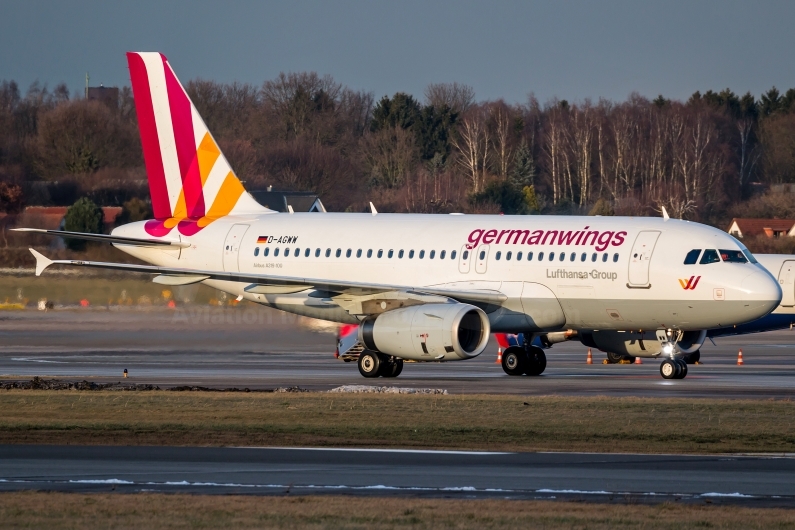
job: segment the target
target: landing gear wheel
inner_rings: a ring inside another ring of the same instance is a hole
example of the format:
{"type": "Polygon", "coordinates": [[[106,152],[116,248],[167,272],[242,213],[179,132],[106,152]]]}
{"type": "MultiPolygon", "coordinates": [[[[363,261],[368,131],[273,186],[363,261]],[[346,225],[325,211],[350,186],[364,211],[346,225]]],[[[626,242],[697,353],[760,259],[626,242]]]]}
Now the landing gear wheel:
{"type": "Polygon", "coordinates": [[[397,377],[402,371],[404,362],[403,359],[395,358],[394,359],[382,365],[381,369],[383,377],[392,378],[397,377]]]}
{"type": "Polygon", "coordinates": [[[661,376],[665,379],[672,379],[676,378],[677,374],[680,370],[678,369],[675,361],[671,359],[667,359],[662,362],[660,366],[660,370],[661,376]]]}
{"type": "Polygon", "coordinates": [[[609,364],[616,364],[620,362],[624,357],[623,355],[615,353],[608,351],[606,354],[607,360],[609,364]]]}
{"type": "Polygon", "coordinates": [[[527,355],[523,348],[516,346],[512,346],[503,351],[502,362],[502,367],[506,374],[514,376],[522,375],[528,362],[527,355]]]}
{"type": "Polygon", "coordinates": [[[687,376],[688,370],[688,368],[687,364],[684,359],[677,359],[676,361],[679,367],[676,378],[679,379],[683,379],[687,376]]]}
{"type": "Polygon", "coordinates": [[[525,373],[530,376],[537,376],[544,372],[547,363],[545,353],[540,347],[530,346],[527,352],[527,366],[525,370],[525,373]]]}
{"type": "Polygon", "coordinates": [[[700,361],[700,349],[692,353],[688,354],[686,354],[683,358],[687,364],[695,364],[700,361]]]}
{"type": "Polygon", "coordinates": [[[375,378],[379,377],[381,368],[384,363],[380,355],[376,352],[364,350],[359,356],[358,363],[358,368],[361,375],[366,378],[375,378]]]}

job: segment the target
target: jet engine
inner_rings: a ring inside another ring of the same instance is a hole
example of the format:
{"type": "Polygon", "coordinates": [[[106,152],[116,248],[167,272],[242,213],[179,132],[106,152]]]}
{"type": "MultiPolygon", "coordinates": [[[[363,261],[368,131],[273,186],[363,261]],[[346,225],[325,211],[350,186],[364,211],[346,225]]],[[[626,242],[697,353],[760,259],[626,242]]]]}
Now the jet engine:
{"type": "Polygon", "coordinates": [[[489,340],[490,326],[488,318],[482,310],[472,305],[459,303],[424,304],[388,311],[376,316],[369,317],[359,326],[359,339],[367,349],[406,359],[426,361],[441,360],[458,360],[472,358],[483,352],[489,340]]]}
{"type": "MultiPolygon", "coordinates": [[[[662,352],[663,345],[655,332],[641,332],[593,331],[593,332],[579,332],[581,342],[586,346],[596,348],[616,356],[633,357],[658,357],[662,352]]],[[[674,336],[675,340],[676,352],[684,354],[692,354],[699,350],[706,338],[706,330],[696,330],[692,331],[675,332],[674,336]]]]}

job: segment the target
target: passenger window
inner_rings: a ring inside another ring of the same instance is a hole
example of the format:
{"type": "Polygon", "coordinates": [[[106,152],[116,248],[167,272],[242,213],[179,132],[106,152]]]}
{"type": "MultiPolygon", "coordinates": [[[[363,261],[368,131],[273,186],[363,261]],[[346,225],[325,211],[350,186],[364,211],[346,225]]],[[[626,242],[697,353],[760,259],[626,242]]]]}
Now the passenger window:
{"type": "Polygon", "coordinates": [[[373,253],[372,249],[368,249],[367,254],[367,258],[371,258],[372,257],[372,253],[373,253]]]}
{"type": "Polygon", "coordinates": [[[414,251],[412,248],[409,252],[409,259],[413,259],[414,255],[414,251]]]}
{"type": "Polygon", "coordinates": [[[267,257],[269,254],[269,248],[267,247],[264,249],[263,256],[267,257]]]}
{"type": "Polygon", "coordinates": [[[466,260],[469,258],[469,251],[467,250],[466,249],[463,253],[463,259],[466,260]]]}
{"type": "Polygon", "coordinates": [[[296,257],[300,257],[300,248],[296,248],[293,255],[296,257]]]}
{"type": "Polygon", "coordinates": [[[402,249],[401,249],[398,254],[398,258],[401,259],[402,259],[404,254],[404,250],[402,249]]]}
{"type": "Polygon", "coordinates": [[[290,253],[290,251],[289,247],[286,247],[284,253],[284,257],[289,257],[290,253]]]}
{"type": "Polygon", "coordinates": [[[254,255],[255,257],[258,256],[259,252],[259,247],[256,247],[254,251],[254,255]]]}
{"type": "Polygon", "coordinates": [[[689,265],[696,264],[701,253],[701,249],[694,249],[689,251],[685,258],[684,263],[685,265],[689,265]]]}
{"type": "Polygon", "coordinates": [[[614,253],[613,258],[613,263],[618,262],[619,256],[619,254],[618,253],[614,253]]]}
{"type": "Polygon", "coordinates": [[[429,254],[429,259],[434,259],[435,255],[435,250],[431,250],[429,254]]]}
{"type": "Polygon", "coordinates": [[[592,255],[591,260],[592,262],[596,262],[598,254],[594,252],[592,255]]]}
{"type": "Polygon", "coordinates": [[[335,255],[338,259],[341,255],[341,250],[339,247],[336,251],[335,255]]]}
{"type": "Polygon", "coordinates": [[[362,254],[362,249],[358,249],[356,255],[357,258],[360,258],[362,254]]]}
{"type": "Polygon", "coordinates": [[[346,258],[350,258],[352,253],[352,249],[347,249],[346,254],[346,258]]]}
{"type": "Polygon", "coordinates": [[[325,257],[327,258],[330,257],[331,249],[329,248],[327,248],[325,253],[325,257]]]}
{"type": "Polygon", "coordinates": [[[379,249],[377,253],[377,256],[379,259],[382,258],[383,254],[383,250],[381,249],[379,249]]]}
{"type": "Polygon", "coordinates": [[[549,257],[549,261],[553,261],[555,257],[555,253],[554,252],[550,252],[549,257]]]}
{"type": "Polygon", "coordinates": [[[719,252],[723,262],[738,263],[745,263],[748,261],[742,251],[738,250],[730,250],[720,249],[719,252]]]}
{"type": "Polygon", "coordinates": [[[480,254],[479,258],[480,260],[484,260],[486,254],[484,250],[483,250],[479,252],[481,253],[480,254]]]}
{"type": "Polygon", "coordinates": [[[509,250],[506,254],[506,261],[510,261],[512,256],[512,252],[510,251],[509,250]]]}
{"type": "Polygon", "coordinates": [[[559,261],[561,261],[561,262],[565,260],[565,254],[566,253],[562,252],[561,251],[559,261]]]}
{"type": "Polygon", "coordinates": [[[608,257],[607,253],[604,253],[602,257],[602,262],[607,262],[608,257]]]}
{"type": "MultiPolygon", "coordinates": [[[[521,252],[517,252],[517,258],[516,256],[517,261],[521,261],[522,259],[523,253],[520,251],[521,252]]],[[[532,255],[532,253],[529,254],[532,255]]]]}
{"type": "Polygon", "coordinates": [[[501,251],[497,251],[495,257],[496,260],[499,261],[501,257],[501,251]]]}
{"type": "Polygon", "coordinates": [[[457,251],[453,250],[452,252],[451,250],[451,260],[455,260],[456,259],[457,251]]]}
{"type": "Polygon", "coordinates": [[[306,248],[305,251],[304,257],[309,257],[310,255],[311,250],[310,248],[306,248]]]}
{"type": "MultiPolygon", "coordinates": [[[[539,252],[538,259],[539,261],[543,261],[544,257],[544,252],[539,252]]],[[[528,261],[531,261],[533,253],[531,251],[528,255],[528,261]]]]}
{"type": "Polygon", "coordinates": [[[446,252],[447,251],[443,250],[440,252],[440,256],[439,256],[441,260],[445,259],[446,252]]]}
{"type": "Polygon", "coordinates": [[[278,247],[274,249],[274,257],[278,257],[279,255],[279,251],[280,249],[278,247]]]}
{"type": "Polygon", "coordinates": [[[583,252],[581,255],[581,262],[585,262],[587,258],[587,254],[583,252]]]}
{"type": "Polygon", "coordinates": [[[419,253],[419,259],[423,259],[424,257],[425,251],[423,250],[422,249],[419,253]]]}
{"type": "Polygon", "coordinates": [[[388,252],[388,257],[390,260],[393,256],[394,251],[391,248],[388,252]]]}
{"type": "Polygon", "coordinates": [[[575,261],[576,257],[576,253],[574,252],[573,251],[570,255],[570,261],[575,261]]]}
{"type": "Polygon", "coordinates": [[[706,249],[703,254],[699,263],[702,264],[708,264],[718,262],[721,260],[716,250],[710,249],[706,249]]]}
{"type": "Polygon", "coordinates": [[[320,248],[316,248],[315,255],[315,257],[319,257],[321,252],[321,249],[320,248]]]}

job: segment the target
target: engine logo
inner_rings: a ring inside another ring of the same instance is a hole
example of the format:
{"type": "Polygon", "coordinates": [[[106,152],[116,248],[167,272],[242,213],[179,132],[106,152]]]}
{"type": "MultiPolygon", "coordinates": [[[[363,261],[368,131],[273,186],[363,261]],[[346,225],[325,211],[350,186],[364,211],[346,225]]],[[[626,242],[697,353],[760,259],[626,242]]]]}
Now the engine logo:
{"type": "Polygon", "coordinates": [[[701,277],[702,276],[691,276],[688,280],[679,279],[679,282],[682,288],[686,290],[694,290],[696,287],[701,277]]]}

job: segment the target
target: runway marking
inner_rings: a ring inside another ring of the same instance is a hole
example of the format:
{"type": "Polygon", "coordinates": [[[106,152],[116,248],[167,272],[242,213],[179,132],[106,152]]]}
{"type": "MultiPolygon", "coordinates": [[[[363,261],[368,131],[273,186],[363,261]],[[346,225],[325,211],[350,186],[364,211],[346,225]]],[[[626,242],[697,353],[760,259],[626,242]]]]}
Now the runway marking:
{"type": "Polygon", "coordinates": [[[66,362],[62,361],[56,361],[40,359],[24,358],[11,358],[11,361],[24,362],[48,363],[61,364],[67,364],[66,362]]]}

